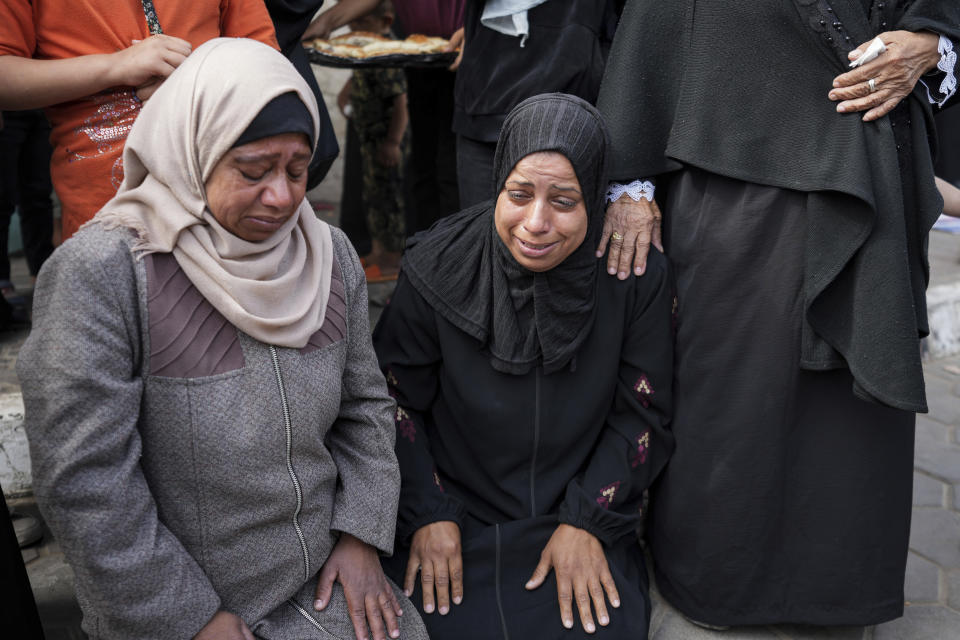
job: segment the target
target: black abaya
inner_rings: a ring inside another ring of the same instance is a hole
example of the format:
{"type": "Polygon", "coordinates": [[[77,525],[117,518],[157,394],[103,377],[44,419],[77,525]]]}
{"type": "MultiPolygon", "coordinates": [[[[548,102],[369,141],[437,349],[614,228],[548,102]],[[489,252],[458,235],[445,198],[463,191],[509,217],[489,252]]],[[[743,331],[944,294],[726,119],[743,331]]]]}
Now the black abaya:
{"type": "Polygon", "coordinates": [[[652,492],[650,536],[658,587],[667,599],[691,619],[714,624],[804,623],[825,625],[878,623],[902,615],[904,575],[911,515],[914,414],[862,400],[850,393],[851,377],[847,370],[817,372],[800,369],[802,252],[808,194],[744,182],[689,168],[673,177],[667,202],[667,251],[675,268],[681,321],[678,328],[673,431],[677,442],[676,453],[652,492]]]}

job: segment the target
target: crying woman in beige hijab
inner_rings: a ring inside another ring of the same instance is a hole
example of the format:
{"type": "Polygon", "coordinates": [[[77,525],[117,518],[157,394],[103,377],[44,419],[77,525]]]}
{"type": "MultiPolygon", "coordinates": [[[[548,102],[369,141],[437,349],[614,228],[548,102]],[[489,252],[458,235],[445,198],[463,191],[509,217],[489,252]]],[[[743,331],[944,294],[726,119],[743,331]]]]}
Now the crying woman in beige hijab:
{"type": "Polygon", "coordinates": [[[124,150],[125,178],[118,193],[89,224],[57,250],[41,271],[36,289],[33,330],[18,358],[38,502],[74,570],[85,632],[92,638],[296,639],[427,638],[414,607],[382,573],[378,556],[392,553],[400,480],[394,449],[394,408],[371,348],[364,272],[345,235],[316,218],[305,197],[307,169],[319,131],[314,95],[287,60],[269,47],[247,39],[215,39],[196,49],[145,105],[124,150]]]}

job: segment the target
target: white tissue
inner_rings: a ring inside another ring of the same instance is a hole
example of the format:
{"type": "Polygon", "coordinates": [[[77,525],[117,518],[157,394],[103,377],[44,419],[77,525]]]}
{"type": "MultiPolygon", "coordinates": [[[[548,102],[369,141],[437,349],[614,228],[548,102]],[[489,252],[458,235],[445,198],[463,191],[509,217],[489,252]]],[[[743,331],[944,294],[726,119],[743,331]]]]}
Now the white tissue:
{"type": "Polygon", "coordinates": [[[877,57],[882,53],[886,51],[886,47],[880,37],[876,37],[870,44],[864,53],[848,65],[852,68],[858,67],[871,61],[877,57]]]}

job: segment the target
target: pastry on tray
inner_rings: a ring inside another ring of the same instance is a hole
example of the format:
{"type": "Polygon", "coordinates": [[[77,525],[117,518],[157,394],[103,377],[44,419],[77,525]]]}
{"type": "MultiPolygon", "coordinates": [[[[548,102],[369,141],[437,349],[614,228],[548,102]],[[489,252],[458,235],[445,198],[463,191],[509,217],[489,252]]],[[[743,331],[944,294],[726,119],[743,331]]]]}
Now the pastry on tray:
{"type": "Polygon", "coordinates": [[[327,40],[318,38],[304,44],[320,53],[330,56],[347,59],[358,60],[390,55],[419,55],[443,53],[448,43],[447,39],[414,34],[403,40],[394,40],[375,33],[359,31],[345,34],[327,40]]]}

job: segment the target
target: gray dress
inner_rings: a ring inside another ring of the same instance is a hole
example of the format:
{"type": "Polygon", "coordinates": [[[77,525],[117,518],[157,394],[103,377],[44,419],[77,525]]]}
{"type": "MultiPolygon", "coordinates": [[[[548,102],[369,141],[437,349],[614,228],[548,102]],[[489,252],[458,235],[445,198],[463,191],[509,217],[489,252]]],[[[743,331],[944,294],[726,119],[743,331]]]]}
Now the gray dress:
{"type": "MultiPolygon", "coordinates": [[[[259,637],[269,640],[354,638],[340,586],[325,612],[312,611],[315,579],[342,531],[391,553],[400,481],[393,446],[392,405],[370,343],[365,285],[359,262],[342,233],[334,229],[335,265],[325,323],[303,349],[278,348],[258,342],[231,326],[196,290],[168,253],[135,260],[130,252],[133,236],[126,230],[106,231],[94,224],[67,241],[45,265],[37,285],[33,330],[19,357],[37,500],[76,574],[78,598],[84,613],[84,631],[93,638],[192,638],[219,608],[239,614],[259,637]]],[[[401,596],[404,637],[426,637],[412,605],[401,596]]]]}

